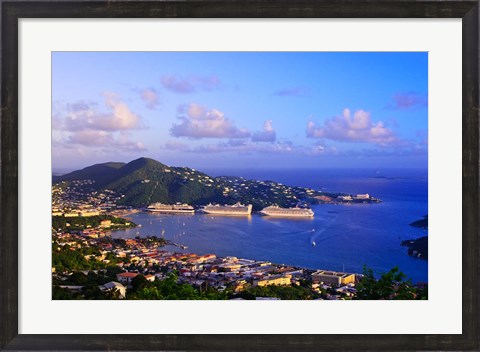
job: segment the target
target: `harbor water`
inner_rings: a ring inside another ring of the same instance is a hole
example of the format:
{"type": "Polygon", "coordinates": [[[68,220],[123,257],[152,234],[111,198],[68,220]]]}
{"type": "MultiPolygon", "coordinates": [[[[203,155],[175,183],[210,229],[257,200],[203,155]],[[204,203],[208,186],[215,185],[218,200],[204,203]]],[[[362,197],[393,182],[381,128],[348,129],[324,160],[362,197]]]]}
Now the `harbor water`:
{"type": "Polygon", "coordinates": [[[201,170],[213,176],[229,175],[242,176],[248,179],[271,180],[291,186],[309,187],[327,192],[367,193],[384,201],[380,203],[341,205],[328,204],[312,205],[315,217],[300,219],[276,218],[254,214],[247,216],[223,216],[204,214],[167,214],[139,212],[127,217],[142,227],[113,232],[113,237],[157,236],[188,247],[183,250],[177,247],[165,247],[170,250],[189,252],[200,254],[213,253],[219,256],[233,256],[316,269],[323,269],[361,273],[365,264],[378,275],[397,266],[414,282],[428,282],[428,261],[408,256],[406,247],[400,245],[401,241],[427,235],[427,230],[408,225],[428,214],[428,174],[419,170],[228,170],[201,170]]]}

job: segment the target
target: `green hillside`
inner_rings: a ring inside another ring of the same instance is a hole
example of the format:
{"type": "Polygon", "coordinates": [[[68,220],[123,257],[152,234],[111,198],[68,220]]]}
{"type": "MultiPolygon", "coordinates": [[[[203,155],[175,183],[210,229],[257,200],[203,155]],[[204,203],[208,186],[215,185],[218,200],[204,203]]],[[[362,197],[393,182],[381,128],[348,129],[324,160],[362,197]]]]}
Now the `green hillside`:
{"type": "Polygon", "coordinates": [[[57,178],[55,182],[92,179],[95,183],[89,187],[97,190],[108,189],[118,192],[124,195],[119,204],[128,205],[137,207],[144,206],[156,202],[170,203],[181,202],[192,204],[205,204],[211,201],[219,202],[224,200],[222,193],[214,179],[203,173],[187,168],[169,167],[157,161],[147,158],[140,158],[126,164],[122,163],[110,163],[94,165],[65,175],[57,178]]]}
{"type": "Polygon", "coordinates": [[[80,170],[74,171],[68,174],[61,176],[56,176],[54,179],[55,184],[61,181],[88,180],[87,179],[95,181],[96,187],[102,187],[116,178],[118,173],[118,170],[125,166],[125,163],[115,162],[106,162],[108,163],[97,164],[90,166],[80,170]]]}

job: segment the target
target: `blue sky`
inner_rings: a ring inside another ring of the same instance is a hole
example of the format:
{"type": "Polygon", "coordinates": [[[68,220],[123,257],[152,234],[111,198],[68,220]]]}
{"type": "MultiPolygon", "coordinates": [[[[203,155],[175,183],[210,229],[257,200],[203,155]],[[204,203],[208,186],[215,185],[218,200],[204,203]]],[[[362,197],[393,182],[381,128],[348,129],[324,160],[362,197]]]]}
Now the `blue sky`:
{"type": "Polygon", "coordinates": [[[129,161],[142,156],[150,157],[172,166],[187,166],[199,169],[217,167],[227,168],[334,167],[354,168],[427,167],[428,121],[428,53],[228,52],[54,52],[52,56],[52,141],[54,170],[69,170],[109,161],[129,161]]]}

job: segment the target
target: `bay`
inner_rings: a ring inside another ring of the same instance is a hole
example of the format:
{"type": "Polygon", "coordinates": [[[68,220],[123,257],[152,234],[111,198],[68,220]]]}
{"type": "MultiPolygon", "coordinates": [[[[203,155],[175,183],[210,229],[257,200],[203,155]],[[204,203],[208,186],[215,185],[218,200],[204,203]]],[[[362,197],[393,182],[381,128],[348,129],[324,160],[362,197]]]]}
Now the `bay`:
{"type": "Polygon", "coordinates": [[[406,247],[399,246],[401,241],[426,235],[428,231],[408,226],[428,213],[428,180],[426,171],[401,169],[379,170],[318,169],[292,170],[268,170],[240,169],[236,170],[201,170],[213,176],[228,175],[242,176],[248,179],[273,180],[292,186],[303,186],[330,192],[365,193],[383,199],[383,203],[371,204],[337,205],[329,204],[311,206],[316,216],[312,219],[291,219],[266,217],[253,214],[247,217],[215,216],[204,214],[161,214],[139,213],[133,214],[128,217],[142,227],[113,233],[113,237],[162,236],[176,243],[188,246],[185,250],[175,247],[168,249],[202,254],[213,253],[219,256],[233,256],[317,269],[325,269],[361,273],[364,265],[373,269],[377,276],[397,266],[414,282],[428,282],[428,262],[408,256],[406,247]]]}

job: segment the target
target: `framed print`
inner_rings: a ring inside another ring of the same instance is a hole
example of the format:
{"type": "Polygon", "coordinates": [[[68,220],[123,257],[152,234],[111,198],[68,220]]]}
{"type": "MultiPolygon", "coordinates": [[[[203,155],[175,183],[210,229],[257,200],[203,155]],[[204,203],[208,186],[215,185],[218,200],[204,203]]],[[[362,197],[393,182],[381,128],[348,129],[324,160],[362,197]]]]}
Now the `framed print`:
{"type": "Polygon", "coordinates": [[[262,1],[112,2],[2,2],[1,269],[2,350],[290,350],[478,350],[478,214],[478,10],[478,1],[430,2],[296,2],[292,4],[268,4],[262,1]]]}

